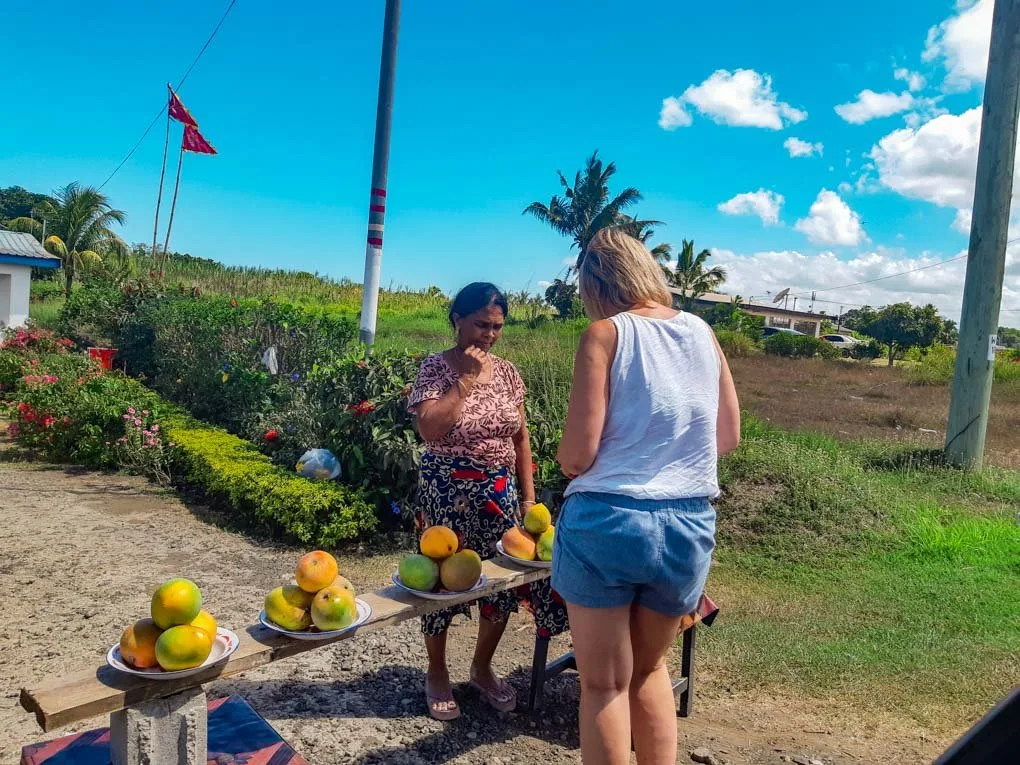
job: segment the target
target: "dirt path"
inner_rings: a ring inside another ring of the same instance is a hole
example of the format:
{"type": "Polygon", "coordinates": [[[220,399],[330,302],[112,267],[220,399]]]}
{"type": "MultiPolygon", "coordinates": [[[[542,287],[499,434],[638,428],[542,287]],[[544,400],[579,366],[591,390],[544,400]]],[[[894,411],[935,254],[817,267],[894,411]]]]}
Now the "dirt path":
{"type": "MultiPolygon", "coordinates": [[[[176,498],[158,495],[143,481],[125,477],[69,472],[51,467],[0,462],[0,729],[0,763],[16,762],[21,746],[44,739],[31,717],[17,706],[18,690],[45,676],[97,666],[126,623],[147,613],[149,592],[171,575],[187,575],[200,585],[210,609],[224,625],[238,629],[252,622],[266,591],[289,578],[297,550],[261,544],[206,523],[176,498]]],[[[313,652],[207,687],[209,695],[241,694],[313,763],[578,763],[577,678],[569,673],[549,683],[544,714],[533,717],[523,712],[496,719],[466,687],[458,690],[465,715],[447,727],[425,716],[421,690],[425,654],[414,622],[313,652]]],[[[828,764],[927,763],[942,750],[945,741],[924,741],[904,721],[871,717],[839,703],[722,688],[704,671],[699,677],[695,717],[678,721],[683,751],[703,746],[715,752],[720,762],[754,765],[815,760],[828,764]]],[[[500,667],[524,696],[534,631],[526,616],[514,618],[498,657],[500,667]]],[[[361,590],[381,586],[392,569],[394,556],[342,561],[342,568],[361,590]]],[[[455,626],[451,643],[454,677],[466,678],[473,633],[470,625],[455,626]]],[[[83,730],[107,724],[99,717],[67,730],[83,730]]]]}

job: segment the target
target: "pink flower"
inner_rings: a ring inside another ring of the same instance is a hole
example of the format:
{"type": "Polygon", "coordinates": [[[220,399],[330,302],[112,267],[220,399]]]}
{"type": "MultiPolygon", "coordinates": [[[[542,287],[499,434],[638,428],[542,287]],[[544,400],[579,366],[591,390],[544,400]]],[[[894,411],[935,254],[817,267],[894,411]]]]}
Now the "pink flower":
{"type": "Polygon", "coordinates": [[[142,446],[143,449],[147,449],[149,448],[149,444],[148,446],[147,444],[142,446]]]}
{"type": "Polygon", "coordinates": [[[130,419],[130,415],[128,414],[124,414],[123,417],[124,420],[128,420],[130,419]]]}
{"type": "Polygon", "coordinates": [[[158,424],[154,424],[151,429],[154,432],[158,432],[159,430],[160,429],[158,424]]]}
{"type": "Polygon", "coordinates": [[[142,414],[147,416],[150,413],[149,410],[142,410],[142,414]]]}
{"type": "Polygon", "coordinates": [[[136,414],[136,410],[134,407],[130,407],[127,411],[128,413],[132,415],[136,414]]]}
{"type": "Polygon", "coordinates": [[[141,419],[136,418],[134,421],[134,424],[136,427],[140,427],[142,423],[141,419]]]}

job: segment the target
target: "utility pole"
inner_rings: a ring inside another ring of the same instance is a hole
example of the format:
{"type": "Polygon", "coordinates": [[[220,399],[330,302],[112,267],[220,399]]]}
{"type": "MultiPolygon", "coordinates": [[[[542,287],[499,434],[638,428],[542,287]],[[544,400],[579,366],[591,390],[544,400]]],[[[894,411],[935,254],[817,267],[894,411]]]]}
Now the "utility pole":
{"type": "Polygon", "coordinates": [[[386,0],[384,27],[377,108],[373,166],[367,233],[367,240],[363,294],[360,328],[360,341],[371,348],[375,341],[386,203],[389,152],[400,6],[400,0],[386,0]]]}
{"type": "Polygon", "coordinates": [[[973,210],[960,328],[945,449],[946,458],[958,467],[981,468],[987,430],[988,410],[994,370],[994,357],[1005,264],[1005,256],[1018,129],[1018,109],[1020,105],[1020,0],[995,0],[980,133],[973,210]]]}

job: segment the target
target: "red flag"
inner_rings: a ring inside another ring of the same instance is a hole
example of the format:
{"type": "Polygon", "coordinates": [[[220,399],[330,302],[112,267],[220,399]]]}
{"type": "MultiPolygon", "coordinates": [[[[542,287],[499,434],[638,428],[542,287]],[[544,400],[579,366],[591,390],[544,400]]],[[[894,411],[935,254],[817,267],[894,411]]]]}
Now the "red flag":
{"type": "Polygon", "coordinates": [[[170,117],[189,126],[195,127],[199,126],[197,122],[188,111],[179,98],[168,84],[169,98],[168,108],[170,117]]]}
{"type": "Polygon", "coordinates": [[[202,135],[197,128],[190,125],[185,125],[182,146],[182,150],[195,153],[216,155],[217,151],[202,135]]]}

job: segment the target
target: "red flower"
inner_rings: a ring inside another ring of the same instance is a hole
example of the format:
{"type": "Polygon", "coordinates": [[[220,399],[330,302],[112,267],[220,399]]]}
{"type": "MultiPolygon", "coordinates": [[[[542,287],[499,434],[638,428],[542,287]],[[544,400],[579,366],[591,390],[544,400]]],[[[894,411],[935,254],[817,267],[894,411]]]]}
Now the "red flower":
{"type": "Polygon", "coordinates": [[[360,360],[357,362],[357,366],[361,368],[366,368],[368,363],[364,360],[360,360]]]}
{"type": "Polygon", "coordinates": [[[533,462],[532,465],[532,473],[533,475],[537,475],[539,467],[538,466],[537,462],[533,462]]]}
{"type": "Polygon", "coordinates": [[[265,432],[264,438],[266,442],[276,442],[279,438],[279,434],[277,430],[272,429],[265,432]]]}
{"type": "Polygon", "coordinates": [[[238,305],[236,299],[232,299],[230,302],[231,307],[236,308],[238,305]]]}

